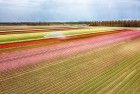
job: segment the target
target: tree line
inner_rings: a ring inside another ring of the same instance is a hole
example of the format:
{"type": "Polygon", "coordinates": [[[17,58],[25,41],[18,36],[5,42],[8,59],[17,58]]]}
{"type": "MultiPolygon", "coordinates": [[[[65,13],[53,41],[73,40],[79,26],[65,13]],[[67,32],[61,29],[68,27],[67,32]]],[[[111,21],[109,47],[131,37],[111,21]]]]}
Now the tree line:
{"type": "Polygon", "coordinates": [[[107,26],[120,27],[140,27],[140,20],[125,20],[123,21],[119,20],[117,21],[98,21],[92,22],[88,25],[93,26],[107,26]]]}
{"type": "Polygon", "coordinates": [[[89,21],[83,22],[85,21],[81,22],[0,22],[0,25],[29,25],[33,26],[40,25],[49,25],[47,26],[52,25],[66,25],[64,24],[73,25],[77,25],[77,24],[81,25],[79,24],[83,25],[81,24],[92,26],[104,26],[119,27],[140,27],[140,20],[117,20],[115,21],[89,21]]]}

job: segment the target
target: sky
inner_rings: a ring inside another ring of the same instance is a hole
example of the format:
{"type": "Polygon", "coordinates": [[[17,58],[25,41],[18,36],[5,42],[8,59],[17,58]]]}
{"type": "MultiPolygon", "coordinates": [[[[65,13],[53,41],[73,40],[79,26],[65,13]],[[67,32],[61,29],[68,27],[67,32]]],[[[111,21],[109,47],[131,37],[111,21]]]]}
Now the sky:
{"type": "Polygon", "coordinates": [[[0,0],[0,22],[65,22],[74,21],[72,22],[81,21],[95,21],[118,20],[140,20],[140,0],[0,0]]]}

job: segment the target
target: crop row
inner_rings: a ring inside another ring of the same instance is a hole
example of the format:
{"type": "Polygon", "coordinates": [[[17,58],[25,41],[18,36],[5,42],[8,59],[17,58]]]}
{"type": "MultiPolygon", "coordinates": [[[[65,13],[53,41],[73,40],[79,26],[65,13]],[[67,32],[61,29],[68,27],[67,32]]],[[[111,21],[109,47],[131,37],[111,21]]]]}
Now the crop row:
{"type": "MultiPolygon", "coordinates": [[[[58,58],[60,59],[54,61],[51,63],[53,61],[48,61],[44,62],[40,65],[35,68],[28,70],[20,72],[16,71],[18,72],[14,74],[8,74],[10,75],[5,78],[1,78],[1,84],[3,87],[1,91],[3,91],[0,93],[9,94],[25,94],[30,93],[34,94],[34,93],[38,94],[42,93],[51,94],[49,93],[55,94],[59,93],[64,94],[68,93],[69,94],[74,94],[72,93],[79,94],[86,94],[90,93],[93,94],[97,93],[101,94],[105,94],[109,93],[113,94],[118,93],[122,94],[126,91],[128,91],[132,88],[136,89],[136,87],[140,87],[138,83],[137,85],[135,84],[139,81],[140,75],[139,69],[140,63],[140,53],[138,52],[134,52],[132,48],[131,47],[126,51],[128,51],[128,55],[125,54],[126,50],[122,50],[124,46],[126,46],[127,43],[124,44],[112,44],[106,47],[101,48],[97,49],[92,49],[86,52],[80,53],[75,56],[68,57],[63,59],[58,58]]],[[[133,41],[129,41],[129,44],[133,44],[137,45],[134,40],[133,41]]]]}
{"type": "Polygon", "coordinates": [[[62,31],[56,32],[58,31],[50,32],[44,32],[32,33],[16,34],[12,34],[0,35],[0,44],[10,43],[17,42],[22,42],[27,41],[38,40],[42,39],[55,38],[63,37],[72,36],[85,34],[89,34],[101,32],[105,32],[110,31],[119,30],[121,29],[115,29],[117,28],[112,29],[108,29],[102,28],[104,29],[88,29],[74,30],[62,31]]]}

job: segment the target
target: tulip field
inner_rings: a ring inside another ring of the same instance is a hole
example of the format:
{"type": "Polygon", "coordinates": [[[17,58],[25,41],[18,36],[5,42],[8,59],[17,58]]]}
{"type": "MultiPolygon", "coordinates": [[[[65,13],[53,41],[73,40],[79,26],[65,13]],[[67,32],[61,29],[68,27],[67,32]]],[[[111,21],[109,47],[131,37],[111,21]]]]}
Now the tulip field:
{"type": "Polygon", "coordinates": [[[70,26],[64,27],[47,26],[25,27],[15,26],[13,27],[0,27],[0,94],[140,94],[140,29],[134,28],[105,27],[74,27],[70,26]]]}

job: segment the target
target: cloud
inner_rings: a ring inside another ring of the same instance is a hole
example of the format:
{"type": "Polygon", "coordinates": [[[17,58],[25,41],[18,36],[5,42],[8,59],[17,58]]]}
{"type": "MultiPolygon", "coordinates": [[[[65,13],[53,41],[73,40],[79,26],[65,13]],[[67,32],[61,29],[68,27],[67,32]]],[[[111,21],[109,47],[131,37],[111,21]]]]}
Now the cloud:
{"type": "Polygon", "coordinates": [[[31,7],[29,6],[33,7],[31,6],[35,7],[33,6],[38,6],[44,3],[46,1],[44,0],[35,0],[37,1],[33,0],[6,0],[8,1],[4,0],[0,0],[0,4],[3,5],[13,7],[31,7]]]}
{"type": "Polygon", "coordinates": [[[140,8],[140,4],[139,6],[140,1],[138,0],[0,0],[0,21],[83,21],[100,20],[104,20],[123,19],[140,19],[140,14],[139,12],[140,8]]]}

